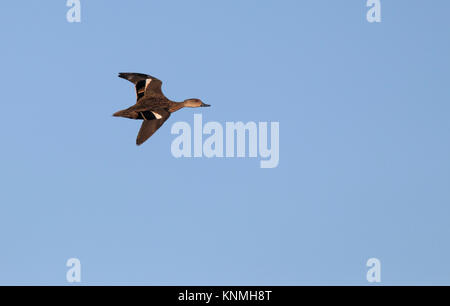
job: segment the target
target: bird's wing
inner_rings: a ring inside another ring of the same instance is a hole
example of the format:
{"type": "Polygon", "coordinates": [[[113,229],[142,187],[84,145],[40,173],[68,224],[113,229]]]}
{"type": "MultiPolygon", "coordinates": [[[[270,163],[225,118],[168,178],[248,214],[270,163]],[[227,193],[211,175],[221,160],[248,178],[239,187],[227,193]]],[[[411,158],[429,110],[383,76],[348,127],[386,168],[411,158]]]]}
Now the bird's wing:
{"type": "Polygon", "coordinates": [[[135,84],[136,93],[137,97],[137,102],[143,97],[165,97],[161,89],[162,81],[152,76],[144,74],[136,73],[119,73],[119,77],[123,78],[135,84]]]}
{"type": "MultiPolygon", "coordinates": [[[[167,110],[161,109],[155,109],[157,110],[153,110],[150,112],[154,115],[153,119],[147,120],[143,120],[143,122],[140,129],[137,137],[136,142],[137,145],[141,145],[143,143],[155,133],[163,124],[170,116],[170,114],[167,110]]],[[[147,115],[146,118],[148,117],[147,115]]]]}

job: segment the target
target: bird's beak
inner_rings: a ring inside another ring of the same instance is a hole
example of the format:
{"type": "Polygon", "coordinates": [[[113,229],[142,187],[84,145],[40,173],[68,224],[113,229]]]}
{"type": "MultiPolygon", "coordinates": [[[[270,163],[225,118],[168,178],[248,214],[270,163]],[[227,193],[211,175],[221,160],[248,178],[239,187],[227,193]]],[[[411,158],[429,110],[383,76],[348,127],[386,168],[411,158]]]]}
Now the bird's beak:
{"type": "Polygon", "coordinates": [[[211,105],[203,103],[202,103],[201,107],[210,107],[211,105]]]}

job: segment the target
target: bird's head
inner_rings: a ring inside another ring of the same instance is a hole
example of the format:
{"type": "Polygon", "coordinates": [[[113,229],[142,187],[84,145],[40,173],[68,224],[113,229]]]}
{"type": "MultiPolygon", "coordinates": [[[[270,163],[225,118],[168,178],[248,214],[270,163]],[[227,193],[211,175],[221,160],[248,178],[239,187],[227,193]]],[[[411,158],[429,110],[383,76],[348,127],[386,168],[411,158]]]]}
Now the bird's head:
{"type": "Polygon", "coordinates": [[[194,98],[192,99],[188,99],[184,100],[184,106],[187,107],[208,107],[211,105],[203,103],[200,99],[196,99],[194,98]]]}

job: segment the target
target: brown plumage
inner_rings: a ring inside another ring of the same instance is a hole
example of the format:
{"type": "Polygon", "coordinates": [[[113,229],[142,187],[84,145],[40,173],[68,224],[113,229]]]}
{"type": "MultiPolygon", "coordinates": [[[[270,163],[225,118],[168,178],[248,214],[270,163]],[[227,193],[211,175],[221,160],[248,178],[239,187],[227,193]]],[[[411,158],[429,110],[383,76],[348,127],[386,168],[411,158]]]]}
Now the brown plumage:
{"type": "Polygon", "coordinates": [[[119,111],[113,114],[113,116],[123,117],[132,119],[143,120],[141,127],[136,140],[137,146],[144,142],[156,132],[170,116],[170,114],[184,107],[206,107],[210,105],[204,103],[198,99],[188,99],[181,102],[174,102],[165,97],[161,89],[162,81],[152,76],[138,73],[119,73],[119,77],[123,78],[135,84],[137,99],[136,104],[124,110],[119,111]]]}

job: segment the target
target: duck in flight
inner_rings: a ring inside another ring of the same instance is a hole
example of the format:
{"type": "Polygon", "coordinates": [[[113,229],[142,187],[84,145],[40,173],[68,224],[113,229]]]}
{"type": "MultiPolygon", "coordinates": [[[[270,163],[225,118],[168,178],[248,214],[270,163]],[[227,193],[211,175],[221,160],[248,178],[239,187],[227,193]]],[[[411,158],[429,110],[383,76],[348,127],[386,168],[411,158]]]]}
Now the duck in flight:
{"type": "Polygon", "coordinates": [[[135,84],[137,99],[136,104],[126,109],[114,113],[113,116],[141,120],[143,121],[136,140],[136,145],[141,145],[158,130],[169,117],[171,113],[185,107],[209,107],[210,105],[204,103],[199,99],[188,99],[181,102],[174,102],[165,97],[161,90],[162,82],[158,79],[149,75],[137,73],[119,73],[119,77],[123,78],[135,84]]]}

